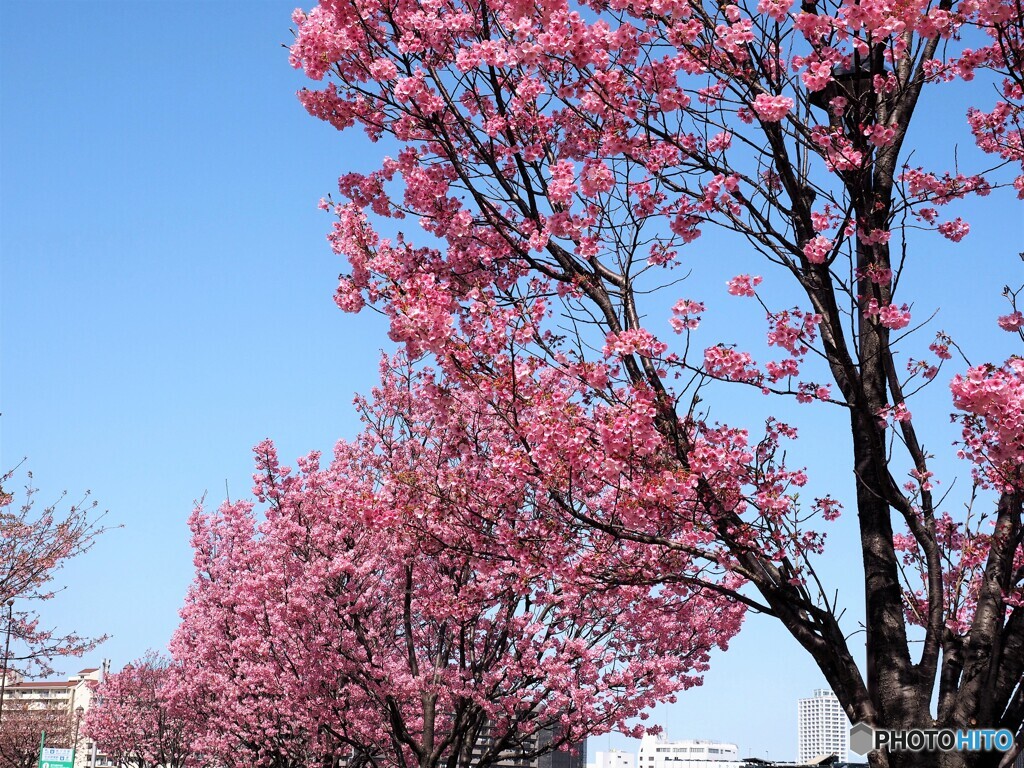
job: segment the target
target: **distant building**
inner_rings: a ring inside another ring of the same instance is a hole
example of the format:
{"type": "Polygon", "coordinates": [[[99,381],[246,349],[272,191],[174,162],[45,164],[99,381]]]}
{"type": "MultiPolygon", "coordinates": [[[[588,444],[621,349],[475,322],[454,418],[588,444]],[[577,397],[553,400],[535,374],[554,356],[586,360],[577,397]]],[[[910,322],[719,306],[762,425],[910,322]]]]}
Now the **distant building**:
{"type": "Polygon", "coordinates": [[[741,765],[736,744],[706,740],[691,740],[669,741],[663,736],[655,736],[647,734],[642,738],[636,768],[737,768],[741,765]]]}
{"type": "Polygon", "coordinates": [[[841,761],[846,761],[848,757],[848,739],[850,723],[836,695],[829,689],[816,689],[812,697],[798,699],[798,738],[797,763],[806,764],[825,756],[834,755],[841,761]]]}
{"type": "MultiPolygon", "coordinates": [[[[534,761],[532,768],[585,768],[587,761],[586,740],[578,744],[567,745],[541,756],[534,761]]],[[[551,730],[539,736],[543,739],[550,739],[551,730]]]]}
{"type": "MultiPolygon", "coordinates": [[[[102,671],[98,668],[86,668],[71,676],[65,681],[40,681],[26,680],[14,671],[0,673],[5,679],[3,701],[0,705],[5,708],[58,709],[65,712],[72,725],[71,731],[77,733],[77,723],[88,709],[93,697],[92,686],[102,679],[102,671]]],[[[91,740],[80,738],[76,751],[74,768],[91,768],[110,765],[105,756],[97,753],[95,745],[91,740]]]]}
{"type": "Polygon", "coordinates": [[[594,758],[593,762],[588,762],[586,768],[636,768],[635,763],[635,756],[633,753],[616,750],[611,750],[607,752],[599,751],[594,753],[594,758]]]}
{"type": "MultiPolygon", "coordinates": [[[[523,753],[531,752],[550,743],[555,733],[555,729],[548,727],[541,730],[524,740],[521,749],[511,749],[501,754],[501,758],[496,764],[497,768],[586,768],[586,741],[579,744],[566,745],[535,758],[525,757],[523,753]]],[[[493,743],[489,726],[486,726],[478,742],[473,749],[473,757],[474,763],[493,743]]]]}
{"type": "Polygon", "coordinates": [[[87,708],[92,695],[89,686],[90,681],[100,681],[100,670],[96,668],[87,668],[72,676],[66,681],[36,681],[26,680],[15,671],[8,673],[4,688],[4,703],[21,705],[30,703],[51,708],[62,707],[72,716],[77,707],[87,708]]]}

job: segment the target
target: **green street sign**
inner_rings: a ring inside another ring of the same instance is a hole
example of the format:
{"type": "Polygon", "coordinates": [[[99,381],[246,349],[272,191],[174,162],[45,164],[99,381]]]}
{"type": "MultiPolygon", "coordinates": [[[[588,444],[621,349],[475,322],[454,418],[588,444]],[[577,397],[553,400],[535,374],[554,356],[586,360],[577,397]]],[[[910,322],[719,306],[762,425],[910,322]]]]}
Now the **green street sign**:
{"type": "Polygon", "coordinates": [[[74,758],[74,753],[72,749],[43,747],[40,751],[40,756],[38,768],[73,768],[74,758]]]}

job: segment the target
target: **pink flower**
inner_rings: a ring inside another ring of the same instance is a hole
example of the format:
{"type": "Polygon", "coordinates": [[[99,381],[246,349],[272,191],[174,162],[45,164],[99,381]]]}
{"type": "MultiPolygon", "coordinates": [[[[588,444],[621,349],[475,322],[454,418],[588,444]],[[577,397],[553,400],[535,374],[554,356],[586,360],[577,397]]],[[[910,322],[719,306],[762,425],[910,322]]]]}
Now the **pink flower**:
{"type": "Polygon", "coordinates": [[[757,8],[758,13],[764,14],[779,22],[784,22],[787,18],[790,7],[792,3],[787,0],[759,0],[757,8]]]}
{"type": "Polygon", "coordinates": [[[1019,331],[1024,325],[1024,313],[1017,311],[1012,314],[1001,316],[997,320],[999,327],[1006,331],[1010,332],[1019,331]]]}
{"type": "Polygon", "coordinates": [[[754,363],[749,353],[736,351],[728,347],[717,345],[706,349],[704,355],[705,368],[710,375],[732,381],[755,382],[761,380],[761,375],[754,367],[754,363]]]}
{"type": "Polygon", "coordinates": [[[891,144],[895,138],[896,132],[895,128],[878,125],[874,125],[869,128],[865,128],[863,132],[870,142],[876,146],[881,147],[887,146],[891,144]]]}
{"type": "Polygon", "coordinates": [[[707,151],[710,153],[715,153],[727,149],[731,146],[733,136],[729,131],[717,133],[707,144],[707,151]]]}
{"type": "Polygon", "coordinates": [[[840,516],[842,509],[841,503],[830,497],[816,499],[813,506],[816,511],[819,512],[826,521],[831,521],[836,519],[840,516]]]}
{"type": "Polygon", "coordinates": [[[663,354],[667,349],[667,345],[660,341],[649,332],[643,329],[630,329],[617,334],[609,333],[606,338],[606,342],[602,352],[605,357],[617,356],[621,357],[634,354],[638,354],[643,357],[657,357],[663,354]]]}
{"type": "Polygon", "coordinates": [[[336,305],[345,312],[357,313],[365,306],[365,302],[359,288],[349,279],[344,277],[339,279],[339,284],[334,297],[336,305]]]}
{"type": "Polygon", "coordinates": [[[821,232],[829,229],[833,226],[832,219],[832,214],[827,210],[824,212],[812,212],[811,215],[813,228],[817,232],[821,232]]]}
{"type": "Polygon", "coordinates": [[[891,232],[887,230],[877,229],[865,230],[858,228],[857,232],[858,238],[861,242],[867,245],[882,244],[888,243],[891,237],[891,232]]]}
{"type": "Polygon", "coordinates": [[[938,231],[944,236],[954,242],[959,242],[969,233],[970,227],[968,223],[963,221],[959,216],[952,221],[943,223],[938,226],[938,231]]]}
{"type": "Polygon", "coordinates": [[[810,262],[814,264],[820,264],[824,263],[830,252],[834,244],[832,240],[821,235],[817,235],[805,244],[803,250],[805,255],[810,262]]]}
{"type": "Polygon", "coordinates": [[[781,96],[771,96],[767,94],[759,94],[754,100],[752,107],[759,117],[764,122],[779,122],[790,112],[794,104],[792,98],[781,96]]]}
{"type": "Polygon", "coordinates": [[[955,377],[950,386],[956,407],[966,412],[959,420],[963,426],[963,446],[959,454],[975,463],[975,476],[987,486],[1008,490],[1024,488],[1021,466],[1024,462],[1024,358],[1010,358],[1000,369],[990,365],[980,365],[969,369],[965,375],[955,377]]]}
{"type": "Polygon", "coordinates": [[[838,117],[842,117],[845,113],[846,108],[849,102],[845,97],[838,96],[830,100],[829,104],[833,113],[838,117]]]}
{"type": "Polygon", "coordinates": [[[930,479],[933,477],[934,473],[930,471],[921,472],[916,469],[912,469],[909,474],[920,483],[921,490],[926,491],[932,490],[933,484],[930,479]]]}
{"type": "Polygon", "coordinates": [[[799,375],[799,363],[794,358],[788,358],[780,362],[769,361],[765,366],[771,382],[777,382],[783,379],[799,375]]]}
{"type": "Polygon", "coordinates": [[[880,324],[884,327],[895,330],[903,328],[910,324],[911,314],[908,307],[905,303],[899,307],[893,304],[882,306],[879,305],[877,299],[871,299],[867,308],[864,313],[865,317],[878,317],[880,324]]]}
{"type": "Polygon", "coordinates": [[[937,336],[935,341],[929,345],[929,349],[941,360],[948,360],[953,357],[949,350],[949,345],[953,341],[940,332],[937,336]]]}
{"type": "Polygon", "coordinates": [[[754,288],[764,280],[761,276],[752,276],[747,274],[743,274],[735,277],[727,282],[728,292],[731,295],[745,297],[754,297],[756,294],[754,288]]]}
{"type": "Polygon", "coordinates": [[[906,304],[898,308],[894,305],[890,305],[883,307],[879,310],[879,318],[882,325],[887,328],[895,330],[903,328],[910,324],[911,314],[906,304]]]}
{"type": "Polygon", "coordinates": [[[580,181],[583,193],[590,196],[609,191],[614,187],[615,179],[613,172],[606,164],[598,160],[586,160],[580,181]]]}
{"type": "Polygon", "coordinates": [[[878,418],[884,422],[892,421],[895,422],[909,422],[911,418],[911,413],[906,407],[905,403],[902,402],[894,406],[884,406],[878,412],[878,418]]]}
{"type": "Polygon", "coordinates": [[[573,194],[578,190],[574,182],[575,171],[572,161],[560,161],[548,167],[551,178],[548,184],[548,195],[552,203],[566,205],[571,202],[573,194]]]}
{"type": "Polygon", "coordinates": [[[697,328],[700,323],[700,316],[705,310],[705,306],[703,303],[681,298],[672,308],[673,316],[669,319],[669,323],[676,333],[682,333],[683,330],[692,330],[697,328]]]}

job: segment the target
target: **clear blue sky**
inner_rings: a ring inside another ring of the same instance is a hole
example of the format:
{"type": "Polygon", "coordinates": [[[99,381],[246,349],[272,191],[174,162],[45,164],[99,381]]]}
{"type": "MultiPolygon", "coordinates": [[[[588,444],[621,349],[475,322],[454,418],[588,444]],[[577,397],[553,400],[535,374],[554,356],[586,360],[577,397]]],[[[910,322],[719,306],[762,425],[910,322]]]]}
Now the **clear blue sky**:
{"type": "MultiPolygon", "coordinates": [[[[343,171],[369,167],[380,151],[307,116],[293,96],[304,80],[287,65],[291,2],[58,2],[41,5],[4,0],[0,5],[2,93],[2,370],[0,374],[0,467],[7,468],[27,455],[43,500],[91,489],[113,524],[121,524],[60,576],[69,589],[44,609],[46,620],[63,628],[114,636],[91,657],[66,663],[69,672],[110,657],[115,668],[168,641],[192,570],[185,523],[194,499],[223,500],[226,479],[233,497],[249,494],[252,444],[272,436],[288,459],[356,433],[351,396],[374,385],[379,348],[388,344],[384,325],[372,315],[346,316],[330,300],[340,264],[323,239],[331,221],[315,207],[343,171]]],[[[817,671],[771,621],[753,616],[729,653],[718,657],[705,685],[654,714],[671,737],[732,739],[747,754],[789,759],[795,755],[796,699],[825,684],[817,671]]],[[[947,316],[942,326],[985,341],[984,357],[1001,360],[1013,351],[1010,338],[991,331],[1002,283],[1021,280],[1014,253],[1021,248],[1020,211],[1005,195],[991,214],[972,206],[974,233],[955,251],[937,237],[928,240],[929,256],[956,263],[953,282],[929,268],[920,275],[938,291],[933,306],[950,306],[959,291],[987,297],[987,312],[947,316]]],[[[807,456],[835,451],[832,471],[817,469],[816,484],[849,483],[845,448],[828,444],[836,416],[808,426],[807,456]]],[[[724,278],[754,268],[737,254],[732,262],[698,244],[717,294],[691,295],[725,307],[724,278]]],[[[926,104],[932,119],[960,120],[965,109],[955,96],[945,104],[926,104]]],[[[839,546],[825,567],[836,575],[849,572],[857,551],[839,546]]],[[[591,739],[590,750],[631,746],[618,737],[591,739]]],[[[948,427],[931,444],[940,450],[953,437],[948,427]]],[[[935,392],[936,411],[948,411],[948,395],[935,392]]],[[[737,396],[751,416],[765,405],[737,396]]],[[[951,147],[929,145],[920,154],[949,153],[951,147]]],[[[850,587],[848,601],[854,614],[861,597],[850,587]]]]}

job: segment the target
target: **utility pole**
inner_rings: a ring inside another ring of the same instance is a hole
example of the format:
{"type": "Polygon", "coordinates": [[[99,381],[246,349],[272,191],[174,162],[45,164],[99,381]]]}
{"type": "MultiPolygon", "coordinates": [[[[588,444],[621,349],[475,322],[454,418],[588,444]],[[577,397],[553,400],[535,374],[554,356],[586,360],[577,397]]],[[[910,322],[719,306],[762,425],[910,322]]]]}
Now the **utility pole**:
{"type": "Polygon", "coordinates": [[[5,646],[3,661],[2,676],[0,679],[0,723],[2,721],[5,704],[6,686],[9,673],[8,665],[10,640],[13,627],[13,612],[14,598],[9,598],[6,603],[7,611],[6,633],[5,646]]]}

